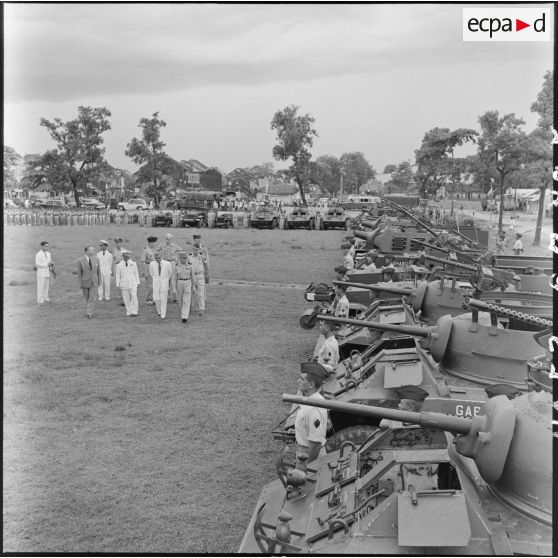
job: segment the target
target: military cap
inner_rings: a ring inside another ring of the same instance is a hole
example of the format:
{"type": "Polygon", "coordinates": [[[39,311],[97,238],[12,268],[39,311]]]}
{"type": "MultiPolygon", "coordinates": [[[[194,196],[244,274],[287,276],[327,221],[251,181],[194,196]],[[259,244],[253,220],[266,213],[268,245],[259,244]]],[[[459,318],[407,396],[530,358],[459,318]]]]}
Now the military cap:
{"type": "Polygon", "coordinates": [[[201,235],[199,234],[193,234],[193,239],[201,239],[201,235]]]}
{"type": "Polygon", "coordinates": [[[415,401],[423,401],[428,396],[428,392],[421,388],[417,386],[413,385],[406,385],[394,389],[400,399],[407,399],[415,401]]]}
{"type": "Polygon", "coordinates": [[[311,380],[315,383],[318,388],[329,375],[328,371],[320,364],[316,362],[310,361],[312,362],[305,362],[301,363],[301,374],[306,374],[311,376],[311,380]]]}
{"type": "Polygon", "coordinates": [[[115,237],[114,242],[122,242],[122,238],[116,238],[115,237]]]}
{"type": "Polygon", "coordinates": [[[150,242],[156,242],[158,239],[158,237],[153,236],[149,236],[148,238],[147,236],[147,241],[150,242]]]}
{"type": "Polygon", "coordinates": [[[387,267],[381,270],[382,274],[385,273],[393,275],[395,271],[394,269],[395,268],[387,267]]]}
{"type": "Polygon", "coordinates": [[[346,291],[349,285],[338,283],[337,282],[336,287],[339,289],[346,291]]]}
{"type": "Polygon", "coordinates": [[[121,254],[123,255],[126,254],[130,254],[131,252],[131,251],[124,248],[124,249],[121,250],[121,254]]]}
{"type": "Polygon", "coordinates": [[[165,235],[168,239],[172,238],[172,234],[169,232],[165,235]]]}
{"type": "Polygon", "coordinates": [[[335,271],[341,274],[345,274],[348,271],[347,268],[341,265],[334,268],[335,271]]]}
{"type": "Polygon", "coordinates": [[[108,246],[108,242],[105,240],[100,240],[100,244],[103,245],[104,245],[108,246]]]}

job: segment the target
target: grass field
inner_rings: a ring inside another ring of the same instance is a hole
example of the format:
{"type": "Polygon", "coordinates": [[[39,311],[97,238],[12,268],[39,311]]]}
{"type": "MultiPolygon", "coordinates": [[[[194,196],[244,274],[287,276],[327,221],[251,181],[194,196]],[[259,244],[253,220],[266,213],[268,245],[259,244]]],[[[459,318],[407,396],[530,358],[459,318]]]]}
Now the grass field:
{"type": "MultiPolygon", "coordinates": [[[[203,230],[203,241],[210,249],[211,279],[206,316],[200,319],[195,312],[186,326],[181,323],[177,305],[170,305],[165,322],[157,317],[154,306],[145,305],[145,285],[139,288],[140,317],[130,320],[115,300],[96,303],[94,320],[85,319],[85,304],[73,269],[85,246],[121,236],[137,261],[148,234],[163,236],[166,230],[129,227],[13,227],[4,228],[4,552],[116,552],[233,553],[238,547],[262,486],[275,478],[274,460],[281,447],[269,433],[289,409],[281,403],[281,392],[295,390],[300,363],[315,344],[316,331],[302,331],[297,321],[309,304],[303,300],[303,286],[314,280],[331,280],[341,256],[339,247],[346,232],[221,230],[203,230]],[[48,240],[59,272],[48,304],[37,306],[34,256],[42,239],[48,240]],[[116,346],[125,346],[124,363],[118,361],[116,346]]],[[[192,229],[174,229],[174,240],[184,247],[191,244],[192,229]]]]}

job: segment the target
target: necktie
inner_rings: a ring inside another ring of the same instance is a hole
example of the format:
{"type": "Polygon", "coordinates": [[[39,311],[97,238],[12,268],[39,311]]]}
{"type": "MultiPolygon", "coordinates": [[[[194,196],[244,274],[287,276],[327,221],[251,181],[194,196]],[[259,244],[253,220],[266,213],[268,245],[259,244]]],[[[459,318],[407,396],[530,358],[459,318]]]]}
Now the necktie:
{"type": "Polygon", "coordinates": [[[159,260],[158,264],[159,270],[159,275],[161,275],[161,263],[159,260]]]}
{"type": "Polygon", "coordinates": [[[128,265],[128,261],[126,261],[126,268],[128,265]]]}
{"type": "Polygon", "coordinates": [[[91,270],[92,268],[92,266],[91,259],[89,256],[88,261],[88,263],[91,270]]]}

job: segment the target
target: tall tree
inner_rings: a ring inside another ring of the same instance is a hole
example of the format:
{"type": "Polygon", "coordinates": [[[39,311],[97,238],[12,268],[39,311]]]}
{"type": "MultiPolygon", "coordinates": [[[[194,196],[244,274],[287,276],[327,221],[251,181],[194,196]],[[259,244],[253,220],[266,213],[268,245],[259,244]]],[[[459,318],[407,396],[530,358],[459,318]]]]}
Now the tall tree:
{"type": "Polygon", "coordinates": [[[56,144],[55,149],[48,151],[35,161],[32,169],[35,173],[35,185],[46,179],[57,191],[72,191],[77,205],[80,206],[79,191],[95,176],[106,168],[102,134],[111,129],[109,118],[112,114],[106,107],[94,107],[78,106],[78,118],[63,123],[59,117],[51,121],[44,118],[40,118],[40,125],[45,127],[56,144]]]}
{"type": "Polygon", "coordinates": [[[324,155],[317,158],[314,163],[312,171],[312,181],[319,185],[331,195],[336,195],[339,191],[341,175],[341,163],[339,159],[330,155],[324,155]]]}
{"type": "Polygon", "coordinates": [[[298,115],[298,106],[290,105],[281,110],[276,112],[271,122],[271,129],[276,131],[278,143],[273,148],[272,152],[275,159],[284,161],[292,159],[292,163],[289,170],[292,177],[297,183],[303,205],[307,205],[304,190],[310,179],[310,170],[309,166],[311,155],[309,150],[313,145],[313,138],[318,135],[314,126],[315,120],[310,114],[298,115]]]}
{"type": "Polygon", "coordinates": [[[479,121],[481,128],[481,134],[478,140],[478,154],[483,164],[497,172],[499,177],[500,208],[498,226],[498,232],[502,232],[503,222],[505,183],[506,177],[520,168],[522,162],[524,145],[527,135],[520,129],[524,123],[523,119],[516,117],[514,113],[507,114],[501,117],[497,111],[488,111],[479,117],[479,121]]]}
{"type": "Polygon", "coordinates": [[[360,187],[376,176],[376,172],[372,166],[361,152],[349,152],[341,155],[340,160],[343,179],[343,187],[346,192],[353,193],[357,193],[360,187]]]}
{"type": "Polygon", "coordinates": [[[160,138],[162,128],[166,127],[166,123],[158,117],[159,112],[155,112],[151,118],[141,118],[138,126],[141,130],[141,138],[134,138],[127,144],[126,155],[132,159],[135,164],[140,165],[140,169],[136,173],[137,180],[141,183],[148,183],[146,193],[154,199],[155,206],[158,207],[162,198],[165,194],[168,186],[168,181],[165,176],[171,172],[169,160],[163,149],[166,145],[160,138]]]}
{"type": "Polygon", "coordinates": [[[16,186],[15,169],[18,163],[21,159],[21,156],[12,147],[5,145],[3,151],[3,179],[4,191],[9,192],[16,186]]]}
{"type": "Polygon", "coordinates": [[[414,181],[414,174],[410,164],[408,161],[404,161],[398,164],[390,164],[385,167],[384,174],[389,174],[391,178],[392,183],[404,192],[406,192],[408,188],[414,181]]]}
{"type": "Polygon", "coordinates": [[[552,138],[553,116],[553,72],[549,71],[544,74],[542,90],[538,93],[536,101],[532,103],[530,110],[539,115],[537,127],[530,135],[527,144],[526,152],[528,160],[526,165],[530,175],[538,182],[540,190],[538,215],[533,245],[540,246],[542,223],[544,212],[544,202],[547,188],[550,184],[552,173],[552,138]]]}

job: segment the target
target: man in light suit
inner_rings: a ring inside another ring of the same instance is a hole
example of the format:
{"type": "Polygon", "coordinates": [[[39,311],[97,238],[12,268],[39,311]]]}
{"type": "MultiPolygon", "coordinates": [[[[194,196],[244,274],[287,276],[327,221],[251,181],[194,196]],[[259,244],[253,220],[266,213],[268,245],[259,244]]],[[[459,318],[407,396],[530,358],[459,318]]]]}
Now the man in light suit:
{"type": "Polygon", "coordinates": [[[134,317],[138,315],[138,309],[137,288],[140,283],[139,275],[137,265],[130,257],[131,252],[126,249],[122,249],[122,260],[116,265],[116,286],[120,288],[126,309],[127,315],[134,317]]]}
{"type": "Polygon", "coordinates": [[[93,304],[98,294],[97,290],[99,286],[101,279],[99,260],[95,255],[93,246],[88,246],[85,250],[85,255],[78,259],[77,266],[78,285],[82,290],[87,303],[86,310],[87,318],[90,319],[93,317],[93,304]]]}
{"type": "Polygon", "coordinates": [[[158,250],[155,254],[155,260],[149,264],[149,273],[152,279],[153,285],[153,299],[155,303],[157,311],[162,320],[166,318],[167,300],[171,279],[173,275],[173,271],[171,263],[161,258],[161,254],[158,250]]]}
{"type": "Polygon", "coordinates": [[[101,250],[96,254],[100,264],[101,280],[98,290],[99,301],[103,301],[103,294],[106,301],[110,299],[110,290],[112,273],[113,263],[113,256],[108,249],[108,242],[104,240],[100,240],[100,246],[101,250]]]}

